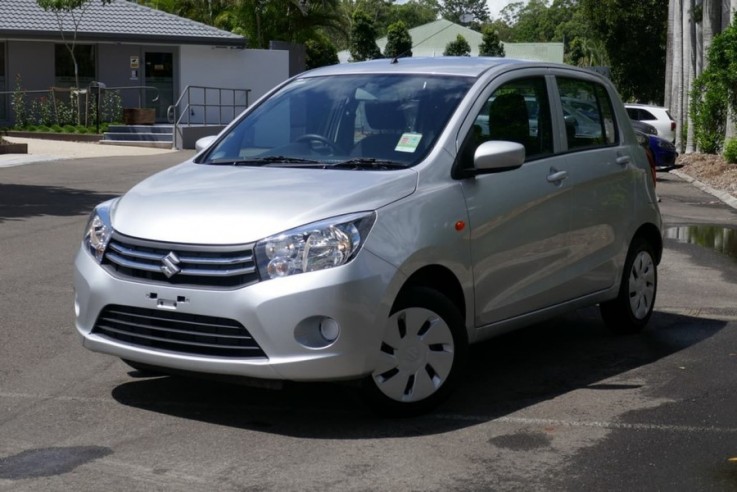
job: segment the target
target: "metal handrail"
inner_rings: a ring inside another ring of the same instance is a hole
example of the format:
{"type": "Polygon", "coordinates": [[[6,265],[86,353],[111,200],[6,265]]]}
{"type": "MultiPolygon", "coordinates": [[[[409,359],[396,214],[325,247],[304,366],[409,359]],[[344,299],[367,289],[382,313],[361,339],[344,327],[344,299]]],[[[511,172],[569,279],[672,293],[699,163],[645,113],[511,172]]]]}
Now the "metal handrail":
{"type": "MultiPolygon", "coordinates": [[[[48,89],[32,90],[26,90],[0,91],[0,95],[11,95],[20,92],[24,94],[40,94],[44,93],[51,94],[55,92],[72,92],[76,91],[83,94],[88,91],[89,87],[85,87],[80,89],[72,87],[55,87],[55,86],[48,89]]],[[[141,107],[142,99],[142,94],[141,90],[151,90],[155,91],[155,96],[150,102],[155,102],[159,100],[159,89],[154,86],[129,86],[111,87],[107,86],[104,90],[133,90],[131,89],[139,90],[138,99],[139,99],[138,106],[141,107]]]]}
{"type": "Polygon", "coordinates": [[[174,123],[174,133],[182,124],[192,125],[193,110],[197,108],[202,110],[202,121],[197,121],[196,124],[205,126],[214,125],[223,125],[231,122],[237,115],[248,107],[250,89],[221,88],[217,87],[197,86],[187,85],[175,104],[170,106],[167,111],[167,117],[170,123],[174,123]],[[217,122],[208,122],[209,109],[217,109],[217,122]],[[216,102],[208,103],[208,91],[215,91],[217,96],[216,102]],[[193,92],[202,94],[201,103],[192,101],[193,92]],[[230,94],[231,103],[223,103],[223,93],[230,94]],[[236,103],[236,98],[239,94],[244,97],[245,103],[236,103]],[[223,109],[229,109],[229,115],[224,117],[223,109]],[[177,108],[183,106],[182,110],[177,114],[177,108]]]}

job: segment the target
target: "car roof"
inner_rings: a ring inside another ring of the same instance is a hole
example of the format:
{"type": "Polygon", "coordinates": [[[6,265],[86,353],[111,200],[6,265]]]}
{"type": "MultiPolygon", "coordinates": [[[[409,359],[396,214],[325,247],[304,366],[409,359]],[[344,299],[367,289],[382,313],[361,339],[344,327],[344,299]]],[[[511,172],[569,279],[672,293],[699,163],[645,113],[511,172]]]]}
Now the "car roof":
{"type": "Polygon", "coordinates": [[[307,77],[333,75],[380,73],[428,74],[466,76],[476,78],[486,71],[496,68],[512,67],[516,68],[531,67],[555,67],[576,70],[575,67],[560,64],[539,62],[506,58],[484,57],[409,57],[394,59],[382,59],[360,62],[338,64],[316,69],[303,73],[298,77],[307,77]]]}

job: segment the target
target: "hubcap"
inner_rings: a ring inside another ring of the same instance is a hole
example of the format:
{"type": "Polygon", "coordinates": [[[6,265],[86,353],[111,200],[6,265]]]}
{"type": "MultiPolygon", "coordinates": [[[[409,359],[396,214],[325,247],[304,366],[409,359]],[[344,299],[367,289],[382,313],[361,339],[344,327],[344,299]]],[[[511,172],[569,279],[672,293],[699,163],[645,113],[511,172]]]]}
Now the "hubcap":
{"type": "Polygon", "coordinates": [[[381,348],[379,362],[372,376],[375,383],[382,393],[393,400],[404,402],[420,401],[430,396],[438,390],[447,379],[451,371],[454,358],[454,344],[451,330],[445,321],[435,313],[427,309],[415,307],[402,310],[391,316],[388,320],[381,348]]]}
{"type": "Polygon", "coordinates": [[[655,283],[656,279],[655,266],[652,258],[649,253],[642,251],[636,257],[631,270],[628,284],[630,305],[632,313],[637,319],[644,319],[652,308],[656,287],[655,283]]]}

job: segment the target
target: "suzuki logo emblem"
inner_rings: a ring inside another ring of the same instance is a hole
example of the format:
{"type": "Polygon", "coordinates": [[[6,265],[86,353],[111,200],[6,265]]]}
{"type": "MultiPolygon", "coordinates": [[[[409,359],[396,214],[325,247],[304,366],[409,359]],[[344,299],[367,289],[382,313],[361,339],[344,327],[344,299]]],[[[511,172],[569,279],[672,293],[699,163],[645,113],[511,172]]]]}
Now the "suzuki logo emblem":
{"type": "Polygon", "coordinates": [[[161,271],[165,274],[167,278],[170,278],[181,271],[181,269],[179,266],[180,260],[174,252],[171,252],[162,259],[161,271]]]}

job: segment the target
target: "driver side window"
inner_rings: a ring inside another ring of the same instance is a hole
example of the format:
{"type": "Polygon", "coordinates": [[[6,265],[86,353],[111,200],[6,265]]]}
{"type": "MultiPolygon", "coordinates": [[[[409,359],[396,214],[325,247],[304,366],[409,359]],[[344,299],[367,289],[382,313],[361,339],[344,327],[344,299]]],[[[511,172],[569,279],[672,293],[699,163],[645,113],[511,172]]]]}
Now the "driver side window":
{"type": "Polygon", "coordinates": [[[526,162],[553,153],[552,128],[546,85],[544,77],[532,77],[509,82],[496,89],[483,106],[475,120],[469,140],[468,157],[472,160],[476,148],[483,142],[494,140],[509,141],[519,143],[525,147],[526,162]]]}

